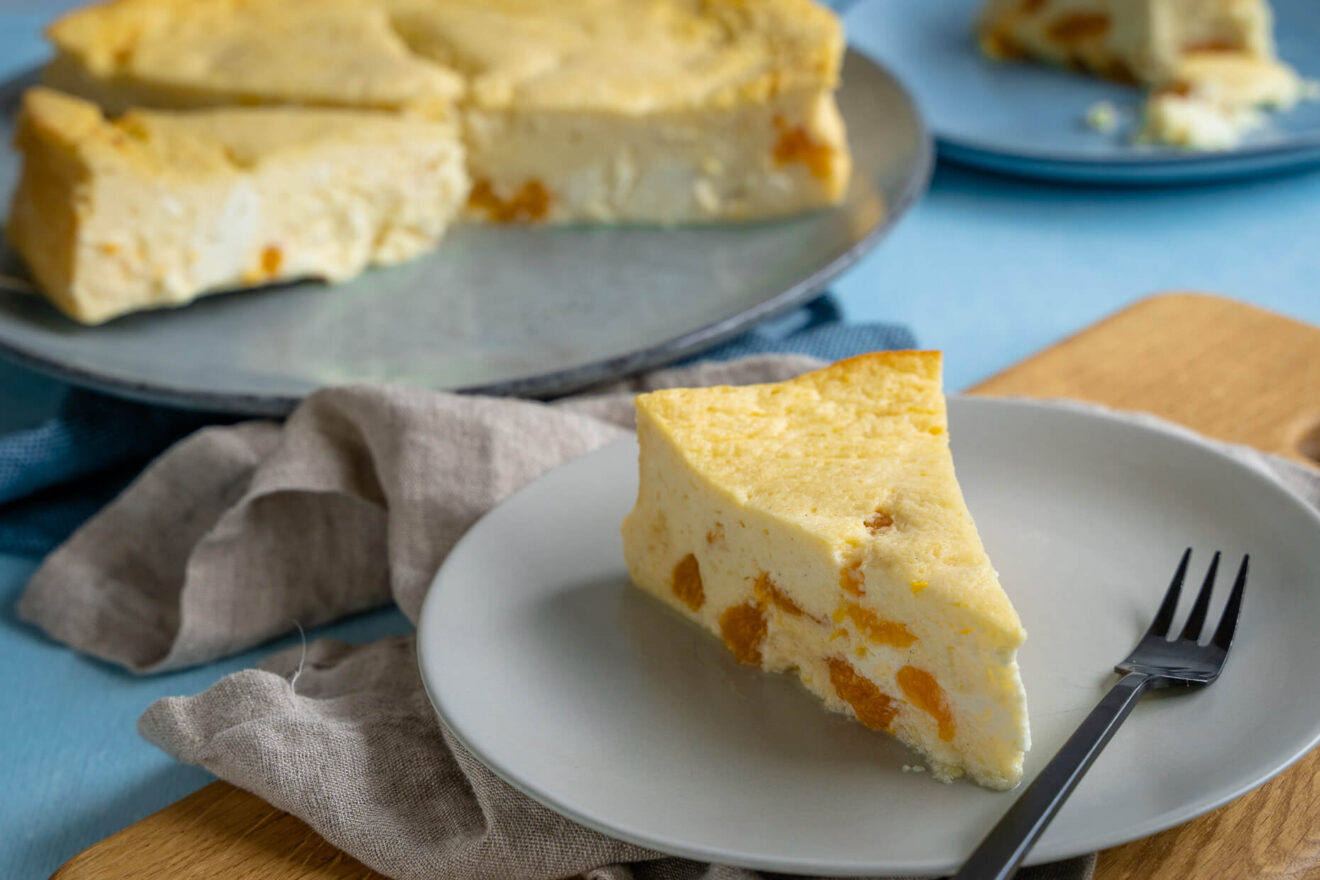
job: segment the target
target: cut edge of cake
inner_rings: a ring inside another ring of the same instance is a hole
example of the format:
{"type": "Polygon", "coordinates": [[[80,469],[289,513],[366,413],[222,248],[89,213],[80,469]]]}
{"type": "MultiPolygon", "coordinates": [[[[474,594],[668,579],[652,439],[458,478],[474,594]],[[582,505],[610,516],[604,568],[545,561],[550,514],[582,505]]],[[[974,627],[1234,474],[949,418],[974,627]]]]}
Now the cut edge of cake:
{"type": "Polygon", "coordinates": [[[134,310],[184,304],[203,294],[298,278],[348,279],[369,265],[401,262],[432,248],[460,208],[468,186],[455,124],[366,111],[263,107],[180,112],[137,110],[111,121],[91,102],[38,86],[25,94],[14,139],[24,162],[5,232],[52,302],[74,320],[93,325],[134,310]]]}
{"type": "Polygon", "coordinates": [[[678,111],[639,119],[590,113],[521,113],[468,109],[465,114],[465,139],[473,186],[465,217],[474,222],[525,222],[669,225],[756,221],[790,216],[840,203],[846,195],[852,166],[843,122],[832,93],[797,91],[740,107],[678,111]]]}

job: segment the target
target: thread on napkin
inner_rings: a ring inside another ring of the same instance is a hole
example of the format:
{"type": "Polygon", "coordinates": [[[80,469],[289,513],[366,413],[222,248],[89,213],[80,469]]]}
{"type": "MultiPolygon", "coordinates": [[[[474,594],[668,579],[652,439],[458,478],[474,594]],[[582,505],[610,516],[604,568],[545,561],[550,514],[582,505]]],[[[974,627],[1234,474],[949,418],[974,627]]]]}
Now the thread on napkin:
{"type": "MultiPolygon", "coordinates": [[[[124,488],[146,464],[172,444],[205,425],[234,423],[233,415],[166,408],[123,400],[91,391],[71,389],[52,418],[30,429],[0,436],[0,552],[41,555],[52,549],[124,488]]],[[[795,352],[834,360],[861,351],[912,348],[916,343],[906,327],[882,324],[844,325],[838,304],[828,293],[782,317],[774,319],[698,355],[694,360],[721,360],[768,352],[795,352]]]]}
{"type": "MultiPolygon", "coordinates": [[[[636,392],[674,385],[729,384],[782,380],[821,363],[791,355],[754,357],[658,371],[585,396],[544,403],[363,386],[325,390],[311,396],[284,425],[260,421],[203,430],[178,444],[48,558],[33,578],[19,608],[23,617],[78,649],[142,672],[172,668],[230,653],[276,635],[296,619],[308,626],[392,598],[414,621],[430,577],[461,532],[499,500],[551,466],[627,434],[636,392]]],[[[230,675],[200,695],[159,700],[140,719],[141,734],[179,760],[200,765],[305,820],[326,838],[381,873],[404,880],[449,876],[532,880],[582,874],[601,880],[703,878],[752,879],[756,873],[673,858],[593,832],[531,801],[497,778],[454,741],[437,721],[417,678],[412,638],[394,638],[363,646],[312,641],[295,691],[287,678],[297,665],[296,649],[271,657],[263,668],[230,675]]],[[[1082,858],[1029,870],[1023,880],[1085,880],[1094,860],[1082,858]]]]}

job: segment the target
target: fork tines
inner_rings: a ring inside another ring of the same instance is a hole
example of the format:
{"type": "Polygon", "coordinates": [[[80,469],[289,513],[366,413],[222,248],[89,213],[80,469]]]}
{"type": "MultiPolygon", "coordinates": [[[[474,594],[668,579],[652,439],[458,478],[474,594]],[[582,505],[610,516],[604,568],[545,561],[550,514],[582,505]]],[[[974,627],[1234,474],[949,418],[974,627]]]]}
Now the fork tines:
{"type": "MultiPolygon", "coordinates": [[[[1249,555],[1244,555],[1230,595],[1211,641],[1218,648],[1227,651],[1231,644],[1240,610],[1249,568],[1249,555]]],[[[1188,548],[1184,553],[1158,612],[1146,635],[1168,639],[1193,549],[1188,548]]],[[[1190,614],[1178,639],[1195,642],[1199,640],[1214,589],[1221,553],[1216,550],[1190,614]]]]}

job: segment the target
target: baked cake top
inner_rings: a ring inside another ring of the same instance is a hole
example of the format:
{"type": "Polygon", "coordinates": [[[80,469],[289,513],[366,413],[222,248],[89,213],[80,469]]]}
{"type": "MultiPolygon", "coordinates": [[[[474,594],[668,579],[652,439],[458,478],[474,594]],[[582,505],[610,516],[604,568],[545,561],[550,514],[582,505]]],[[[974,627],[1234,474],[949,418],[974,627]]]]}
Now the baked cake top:
{"type": "Polygon", "coordinates": [[[880,352],[856,357],[783,383],[748,386],[661,390],[637,398],[639,419],[651,422],[677,449],[689,468],[732,497],[731,502],[791,522],[834,555],[922,572],[923,588],[977,614],[1015,643],[1024,637],[1019,618],[997,580],[957,483],[949,451],[946,409],[942,392],[940,352],[880,352]]]}
{"type": "Polygon", "coordinates": [[[157,90],[157,96],[180,107],[224,103],[281,103],[431,110],[461,97],[482,107],[594,110],[634,114],[762,100],[789,89],[835,87],[844,44],[837,16],[811,0],[335,0],[114,0],[62,16],[47,32],[60,54],[52,66],[58,85],[71,78],[157,90]]]}
{"type": "Polygon", "coordinates": [[[275,107],[227,108],[183,113],[135,110],[109,121],[95,104],[48,88],[34,87],[24,94],[18,137],[24,139],[39,137],[48,148],[56,148],[80,166],[108,164],[156,176],[175,177],[192,182],[205,175],[247,169],[274,155],[286,155],[304,148],[320,148],[331,142],[378,141],[385,137],[408,137],[410,132],[443,132],[440,123],[383,113],[303,108],[292,110],[275,107]]]}

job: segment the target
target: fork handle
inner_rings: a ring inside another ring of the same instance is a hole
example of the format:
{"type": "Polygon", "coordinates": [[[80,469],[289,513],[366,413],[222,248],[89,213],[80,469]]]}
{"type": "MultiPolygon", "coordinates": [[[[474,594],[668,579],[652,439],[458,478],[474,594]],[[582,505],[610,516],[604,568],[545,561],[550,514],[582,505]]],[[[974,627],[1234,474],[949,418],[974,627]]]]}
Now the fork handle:
{"type": "Polygon", "coordinates": [[[1017,868],[1086,772],[1151,684],[1150,676],[1140,673],[1129,673],[1116,683],[1054,757],[996,825],[952,880],[1006,880],[1016,872],[1017,868]]]}

